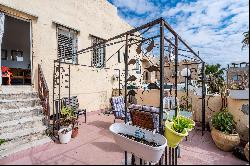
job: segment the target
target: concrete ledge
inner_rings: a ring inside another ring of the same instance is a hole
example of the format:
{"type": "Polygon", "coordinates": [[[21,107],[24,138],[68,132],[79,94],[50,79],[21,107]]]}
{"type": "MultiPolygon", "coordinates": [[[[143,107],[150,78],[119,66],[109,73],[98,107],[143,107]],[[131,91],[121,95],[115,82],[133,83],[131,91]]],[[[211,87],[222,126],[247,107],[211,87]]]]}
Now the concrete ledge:
{"type": "Polygon", "coordinates": [[[233,99],[245,99],[245,100],[249,99],[249,89],[245,90],[229,90],[229,96],[233,99]]]}

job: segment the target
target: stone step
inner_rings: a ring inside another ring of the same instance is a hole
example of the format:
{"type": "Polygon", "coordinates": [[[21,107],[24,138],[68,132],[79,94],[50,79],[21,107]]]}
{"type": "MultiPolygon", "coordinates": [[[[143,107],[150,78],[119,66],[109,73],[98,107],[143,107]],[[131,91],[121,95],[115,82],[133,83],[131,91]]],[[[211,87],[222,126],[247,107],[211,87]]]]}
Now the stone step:
{"type": "Polygon", "coordinates": [[[19,138],[17,137],[21,137],[31,135],[37,133],[45,133],[45,131],[47,128],[46,126],[40,125],[42,126],[37,126],[33,128],[28,128],[20,130],[18,130],[12,133],[4,133],[0,134],[0,139],[8,140],[17,139],[19,138]]]}
{"type": "Polygon", "coordinates": [[[40,140],[39,139],[47,137],[45,134],[41,133],[36,133],[32,135],[28,135],[24,136],[9,140],[4,143],[0,146],[0,151],[12,148],[13,147],[23,144],[36,140],[40,140]]]}
{"type": "Polygon", "coordinates": [[[43,110],[42,106],[36,106],[34,107],[29,107],[17,109],[7,109],[9,110],[0,109],[0,123],[1,123],[14,120],[20,120],[22,118],[28,117],[32,117],[42,115],[42,110],[43,110]]]}
{"type": "Polygon", "coordinates": [[[13,132],[17,131],[29,128],[35,128],[41,126],[43,126],[43,122],[44,116],[36,116],[34,117],[26,117],[16,120],[8,121],[1,123],[0,124],[0,135],[6,133],[15,133],[13,132]]]}
{"type": "Polygon", "coordinates": [[[44,135],[42,137],[38,139],[39,138],[31,139],[26,139],[28,138],[21,140],[24,142],[18,141],[20,142],[12,143],[11,145],[7,145],[7,144],[0,147],[0,159],[4,159],[3,158],[15,153],[19,152],[20,151],[35,147],[41,145],[51,142],[51,139],[48,137],[44,135]]]}
{"type": "Polygon", "coordinates": [[[2,85],[1,88],[2,92],[0,92],[5,94],[12,93],[18,93],[27,92],[31,92],[33,91],[33,87],[29,85],[2,85]]]}
{"type": "Polygon", "coordinates": [[[23,99],[27,99],[38,98],[38,93],[36,92],[27,92],[19,93],[14,92],[10,93],[6,93],[8,94],[0,93],[0,101],[3,100],[14,100],[23,99]]]}
{"type": "Polygon", "coordinates": [[[33,98],[31,99],[26,99],[10,100],[0,100],[0,110],[16,109],[18,109],[26,107],[32,107],[37,106],[41,104],[41,102],[39,98],[33,98]]]}

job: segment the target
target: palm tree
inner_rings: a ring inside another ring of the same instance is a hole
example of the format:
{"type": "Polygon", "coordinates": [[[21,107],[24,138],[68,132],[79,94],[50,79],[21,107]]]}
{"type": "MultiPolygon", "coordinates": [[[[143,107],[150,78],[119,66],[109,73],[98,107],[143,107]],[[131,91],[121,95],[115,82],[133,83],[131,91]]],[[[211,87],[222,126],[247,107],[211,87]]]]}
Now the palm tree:
{"type": "Polygon", "coordinates": [[[244,37],[244,38],[242,42],[243,46],[242,44],[242,49],[247,46],[249,46],[249,31],[243,33],[244,37]]]}
{"type": "Polygon", "coordinates": [[[224,75],[224,70],[222,69],[220,64],[215,64],[217,65],[206,65],[206,67],[205,72],[209,87],[209,91],[212,93],[218,92],[218,93],[222,91],[220,90],[224,87],[225,81],[224,83],[223,73],[224,75]]]}

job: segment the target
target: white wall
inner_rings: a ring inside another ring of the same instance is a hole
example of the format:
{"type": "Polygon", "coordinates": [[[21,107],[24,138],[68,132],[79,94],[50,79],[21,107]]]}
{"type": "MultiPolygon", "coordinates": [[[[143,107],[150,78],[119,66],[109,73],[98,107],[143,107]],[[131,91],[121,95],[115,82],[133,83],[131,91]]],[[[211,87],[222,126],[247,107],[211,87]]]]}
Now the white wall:
{"type": "Polygon", "coordinates": [[[28,69],[28,65],[30,64],[30,26],[29,22],[27,22],[13,18],[13,17],[6,16],[5,19],[5,31],[3,36],[2,49],[6,49],[7,51],[8,59],[6,60],[2,60],[2,66],[7,66],[13,68],[19,68],[28,69]],[[11,50],[22,50],[23,52],[23,60],[22,62],[14,61],[11,60],[11,50]]]}

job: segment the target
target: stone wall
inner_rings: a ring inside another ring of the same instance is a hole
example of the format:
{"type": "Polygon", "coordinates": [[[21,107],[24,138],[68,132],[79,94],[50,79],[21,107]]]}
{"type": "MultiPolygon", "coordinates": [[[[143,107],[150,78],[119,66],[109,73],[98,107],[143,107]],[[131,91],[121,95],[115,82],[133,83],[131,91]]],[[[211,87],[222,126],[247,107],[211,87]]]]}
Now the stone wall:
{"type": "Polygon", "coordinates": [[[247,141],[249,141],[249,100],[241,100],[233,99],[229,97],[228,98],[228,107],[229,111],[233,114],[234,118],[234,120],[236,123],[236,130],[239,134],[242,140],[247,141]],[[247,108],[242,108],[242,106],[245,107],[247,108]]]}
{"type": "MultiPolygon", "coordinates": [[[[147,91],[148,90],[145,91],[141,89],[135,90],[136,94],[137,92],[136,96],[137,104],[143,105],[147,105],[157,107],[161,106],[160,105],[160,91],[155,89],[147,91]]],[[[206,96],[206,104],[205,102],[206,108],[205,106],[206,114],[206,121],[208,124],[209,119],[217,112],[220,111],[222,105],[222,101],[220,96],[214,96],[210,95],[212,96],[206,96]]],[[[201,96],[194,95],[190,90],[189,95],[189,96],[192,100],[192,105],[193,119],[197,122],[201,122],[202,120],[202,103],[201,96]]],[[[182,96],[186,95],[186,92],[182,91],[178,91],[177,94],[178,99],[181,99],[181,95],[182,96]]]]}

